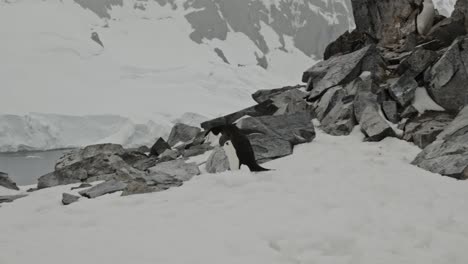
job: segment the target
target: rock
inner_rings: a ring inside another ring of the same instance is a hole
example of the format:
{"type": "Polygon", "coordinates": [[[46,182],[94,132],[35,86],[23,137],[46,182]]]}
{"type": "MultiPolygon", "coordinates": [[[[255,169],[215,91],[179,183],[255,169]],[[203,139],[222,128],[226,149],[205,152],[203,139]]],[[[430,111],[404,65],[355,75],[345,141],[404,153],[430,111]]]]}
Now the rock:
{"type": "Polygon", "coordinates": [[[412,164],[429,171],[458,179],[468,179],[468,107],[465,107],[451,123],[438,135],[436,140],[421,152],[412,163],[412,164]]]}
{"type": "Polygon", "coordinates": [[[271,89],[259,90],[253,94],[252,93],[252,97],[257,103],[261,103],[266,101],[276,96],[288,91],[293,90],[297,90],[301,88],[305,88],[305,86],[303,85],[298,85],[294,86],[288,86],[280,88],[275,89],[271,89]]]}
{"type": "Polygon", "coordinates": [[[253,106],[228,115],[211,120],[205,122],[201,124],[202,128],[208,131],[213,128],[219,126],[225,125],[232,124],[241,118],[245,116],[249,116],[254,117],[272,115],[278,111],[278,107],[274,105],[272,100],[268,100],[253,106]]]}
{"type": "Polygon", "coordinates": [[[312,106],[307,103],[305,99],[307,97],[307,93],[296,89],[297,90],[292,90],[282,93],[271,98],[273,104],[279,109],[273,115],[279,115],[292,114],[300,112],[308,112],[312,113],[312,106]]]}
{"type": "Polygon", "coordinates": [[[26,195],[23,194],[19,195],[12,195],[4,196],[0,196],[0,204],[3,203],[9,203],[21,198],[28,196],[26,195]]]}
{"type": "Polygon", "coordinates": [[[145,171],[150,168],[155,166],[157,164],[158,160],[159,159],[155,156],[151,156],[144,159],[140,160],[133,164],[133,167],[138,170],[143,171],[145,171]]]}
{"type": "Polygon", "coordinates": [[[114,180],[110,180],[103,183],[101,183],[89,189],[82,191],[79,192],[80,195],[91,199],[108,194],[114,193],[115,192],[122,191],[126,188],[128,184],[120,181],[114,180]]]}
{"type": "Polygon", "coordinates": [[[276,137],[288,141],[293,145],[295,145],[310,142],[315,138],[315,131],[310,113],[306,112],[300,112],[293,114],[287,115],[252,117],[246,117],[238,122],[238,126],[241,130],[254,131],[272,137],[276,137]]]}
{"type": "Polygon", "coordinates": [[[87,181],[89,182],[94,181],[114,179],[131,179],[142,175],[142,172],[133,168],[126,163],[123,159],[116,155],[100,154],[89,158],[87,158],[68,166],[43,176],[38,179],[38,188],[40,189],[55,186],[82,182],[87,181]]]}
{"type": "Polygon", "coordinates": [[[396,70],[397,75],[402,75],[406,73],[409,76],[415,78],[422,73],[437,60],[438,56],[437,52],[429,50],[422,48],[417,48],[412,52],[410,56],[403,60],[396,70]]]}
{"type": "Polygon", "coordinates": [[[405,107],[412,103],[415,96],[415,92],[418,87],[418,83],[415,80],[410,73],[406,73],[398,79],[395,83],[391,85],[388,91],[391,96],[395,100],[403,107],[405,107]]]}
{"type": "Polygon", "coordinates": [[[363,0],[351,0],[356,27],[357,32],[365,32],[369,34],[374,38],[379,40],[379,45],[384,46],[399,44],[402,39],[406,36],[415,31],[415,18],[418,13],[418,9],[417,4],[422,1],[416,2],[413,0],[387,1],[363,0]]]}
{"type": "Polygon", "coordinates": [[[436,112],[427,112],[419,116],[408,121],[405,126],[404,133],[404,139],[410,142],[413,142],[421,148],[423,149],[430,144],[434,142],[439,134],[453,121],[454,117],[448,113],[436,112]]]}
{"type": "Polygon", "coordinates": [[[177,150],[166,150],[161,156],[159,162],[165,162],[174,160],[178,158],[180,154],[177,150]]]}
{"type": "Polygon", "coordinates": [[[151,148],[150,151],[150,155],[158,157],[160,155],[165,151],[171,148],[167,142],[162,138],[159,138],[151,148]]]}
{"type": "Polygon", "coordinates": [[[165,190],[161,188],[156,186],[148,186],[144,180],[140,180],[138,179],[128,183],[127,187],[123,190],[122,196],[126,196],[139,194],[143,194],[156,192],[165,190]]]}
{"type": "Polygon", "coordinates": [[[328,89],[337,85],[343,85],[348,83],[359,77],[362,73],[366,71],[370,72],[373,78],[380,78],[382,74],[383,70],[382,66],[384,62],[375,46],[367,46],[367,47],[346,55],[334,57],[322,62],[316,64],[311,68],[304,72],[302,80],[308,83],[307,90],[310,91],[309,100],[314,101],[325,93],[328,89]]]}
{"type": "Polygon", "coordinates": [[[464,21],[465,27],[465,28],[468,32],[468,3],[465,1],[467,0],[458,0],[456,3],[454,12],[452,14],[452,18],[456,20],[464,21]]]}
{"type": "Polygon", "coordinates": [[[338,91],[342,91],[343,87],[344,86],[338,85],[327,90],[320,99],[315,102],[315,109],[314,109],[316,116],[319,121],[322,121],[336,104],[339,99],[343,99],[338,97],[338,91]]]}
{"type": "Polygon", "coordinates": [[[2,186],[8,189],[16,190],[20,190],[19,189],[16,183],[12,181],[8,175],[8,174],[1,172],[0,173],[0,186],[2,186]]]}
{"type": "Polygon", "coordinates": [[[382,110],[386,117],[389,121],[395,124],[399,122],[399,118],[398,111],[397,103],[394,101],[384,101],[382,104],[382,110]]]}
{"type": "Polygon", "coordinates": [[[209,144],[204,144],[200,145],[194,146],[188,149],[184,150],[182,156],[185,158],[189,158],[195,156],[201,155],[208,151],[213,149],[213,147],[209,144]]]}
{"type": "Polygon", "coordinates": [[[62,198],[62,204],[64,205],[68,205],[78,201],[80,198],[79,196],[71,195],[72,194],[63,193],[62,198]]]}
{"type": "Polygon", "coordinates": [[[175,161],[170,161],[157,164],[155,167],[150,168],[147,177],[156,182],[162,178],[165,180],[160,183],[164,183],[166,179],[181,181],[189,181],[192,177],[200,174],[200,171],[198,167],[195,163],[187,163],[183,160],[173,160],[175,161]],[[159,177],[163,175],[164,177],[159,177]]]}
{"type": "Polygon", "coordinates": [[[193,140],[198,134],[201,130],[200,128],[189,126],[181,123],[177,123],[172,129],[167,142],[172,147],[180,143],[184,143],[193,140]]]}
{"type": "Polygon", "coordinates": [[[260,163],[287,156],[293,154],[293,146],[289,141],[277,136],[258,134],[247,135],[254,151],[255,159],[260,163]]]}
{"type": "Polygon", "coordinates": [[[338,55],[342,55],[354,52],[367,46],[373,44],[377,44],[378,40],[374,38],[368,34],[364,32],[359,32],[355,30],[351,32],[347,31],[336,40],[328,45],[325,51],[324,56],[324,60],[327,60],[333,56],[338,55]]]}
{"type": "Polygon", "coordinates": [[[468,74],[467,69],[465,65],[468,65],[468,37],[457,39],[449,48],[436,64],[430,69],[429,78],[430,83],[427,88],[429,94],[436,103],[448,111],[458,113],[468,102],[468,74]]]}
{"type": "Polygon", "coordinates": [[[362,86],[360,86],[354,101],[354,111],[356,119],[360,125],[363,133],[367,136],[366,140],[371,141],[379,141],[387,137],[391,137],[396,136],[394,131],[387,122],[387,121],[380,113],[379,109],[380,107],[377,101],[377,96],[371,92],[372,80],[367,80],[362,83],[362,86]]]}
{"type": "Polygon", "coordinates": [[[81,189],[86,188],[92,187],[92,185],[88,183],[83,183],[81,184],[77,187],[72,187],[71,190],[81,189]]]}
{"type": "Polygon", "coordinates": [[[209,157],[205,165],[205,168],[208,173],[220,173],[229,170],[230,166],[228,158],[223,148],[221,147],[216,147],[212,152],[209,157]]]}
{"type": "Polygon", "coordinates": [[[146,153],[150,153],[151,149],[149,147],[145,146],[141,146],[137,148],[136,151],[144,154],[146,153]]]}
{"type": "Polygon", "coordinates": [[[428,34],[427,39],[429,40],[421,46],[427,49],[436,51],[437,50],[450,46],[456,38],[466,35],[468,32],[464,25],[464,19],[454,18],[446,18],[435,25],[428,34]]]}
{"type": "Polygon", "coordinates": [[[353,97],[349,101],[347,97],[342,97],[335,105],[321,122],[322,129],[328,134],[336,136],[342,136],[350,134],[357,123],[355,119],[354,112],[354,108],[353,97]]]}
{"type": "Polygon", "coordinates": [[[58,170],[76,163],[88,158],[90,158],[100,154],[106,154],[121,155],[125,152],[124,148],[120,145],[116,144],[100,144],[96,145],[92,145],[88,146],[83,149],[79,149],[71,151],[72,152],[67,153],[58,160],[54,169],[58,170]]]}
{"type": "Polygon", "coordinates": [[[127,151],[121,155],[120,156],[127,164],[133,167],[134,167],[135,164],[140,163],[148,158],[149,157],[140,152],[136,151],[127,151]]]}

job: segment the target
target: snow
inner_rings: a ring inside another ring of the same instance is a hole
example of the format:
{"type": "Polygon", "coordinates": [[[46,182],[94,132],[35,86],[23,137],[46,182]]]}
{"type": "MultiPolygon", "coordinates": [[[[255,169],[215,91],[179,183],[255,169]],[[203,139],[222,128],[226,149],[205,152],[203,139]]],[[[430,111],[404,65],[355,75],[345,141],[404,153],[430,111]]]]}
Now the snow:
{"type": "Polygon", "coordinates": [[[314,142],[297,147],[293,156],[263,164],[274,171],[254,174],[244,170],[213,175],[202,174],[182,186],[159,193],[122,197],[118,193],[91,200],[84,199],[67,207],[60,205],[62,192],[76,193],[66,186],[42,190],[0,208],[0,242],[1,248],[0,263],[71,263],[83,263],[90,260],[94,263],[149,263],[181,264],[194,263],[355,263],[363,264],[424,263],[467,263],[466,246],[468,242],[468,196],[466,183],[429,173],[408,164],[420,150],[412,144],[390,138],[378,143],[363,143],[361,133],[357,129],[350,137],[333,137],[320,132],[314,142]]]}
{"type": "Polygon", "coordinates": [[[416,89],[415,93],[415,97],[412,104],[420,114],[421,114],[427,111],[445,111],[445,109],[439,105],[432,99],[428,93],[426,88],[424,87],[420,87],[416,89]]]}

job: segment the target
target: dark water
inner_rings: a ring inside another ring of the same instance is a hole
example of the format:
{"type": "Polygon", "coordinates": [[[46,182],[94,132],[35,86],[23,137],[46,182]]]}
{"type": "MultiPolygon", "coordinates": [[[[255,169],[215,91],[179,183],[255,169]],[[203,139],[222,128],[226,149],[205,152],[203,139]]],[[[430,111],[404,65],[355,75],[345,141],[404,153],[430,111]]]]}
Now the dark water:
{"type": "Polygon", "coordinates": [[[12,179],[14,181],[19,185],[29,185],[37,183],[37,178],[54,170],[55,163],[63,154],[71,150],[52,150],[54,151],[32,152],[4,153],[0,153],[0,171],[3,172],[8,173],[12,179]]]}

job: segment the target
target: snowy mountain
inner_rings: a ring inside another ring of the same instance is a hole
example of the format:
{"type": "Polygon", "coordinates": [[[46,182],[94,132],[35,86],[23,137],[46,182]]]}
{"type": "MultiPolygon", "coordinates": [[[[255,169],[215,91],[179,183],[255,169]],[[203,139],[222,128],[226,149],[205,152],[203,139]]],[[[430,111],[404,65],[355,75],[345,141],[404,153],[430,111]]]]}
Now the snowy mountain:
{"type": "MultiPolygon", "coordinates": [[[[207,117],[214,117],[251,105],[250,94],[256,90],[299,83],[302,71],[319,60],[326,45],[342,33],[354,26],[350,0],[91,0],[0,0],[0,57],[3,61],[0,65],[0,114],[9,114],[0,119],[0,151],[28,148],[50,148],[70,146],[78,142],[90,144],[96,141],[95,137],[78,139],[68,143],[65,138],[44,132],[41,126],[56,127],[55,118],[47,121],[42,114],[40,126],[35,128],[25,121],[31,119],[30,112],[81,116],[98,115],[123,116],[134,124],[148,124],[151,120],[161,127],[187,112],[195,112],[207,117]],[[27,124],[31,134],[18,133],[27,124]],[[98,41],[92,39],[92,33],[97,33],[98,41]],[[7,123],[14,119],[22,122],[7,123]]],[[[97,141],[109,139],[115,131],[113,127],[104,130],[111,132],[97,141]]],[[[451,2],[438,1],[445,10],[450,9],[451,2]]],[[[83,135],[90,134],[95,135],[93,131],[103,131],[99,125],[83,135]]],[[[121,139],[118,143],[128,143],[128,139],[121,139]]],[[[91,127],[94,123],[90,123],[83,127],[91,127]]]]}

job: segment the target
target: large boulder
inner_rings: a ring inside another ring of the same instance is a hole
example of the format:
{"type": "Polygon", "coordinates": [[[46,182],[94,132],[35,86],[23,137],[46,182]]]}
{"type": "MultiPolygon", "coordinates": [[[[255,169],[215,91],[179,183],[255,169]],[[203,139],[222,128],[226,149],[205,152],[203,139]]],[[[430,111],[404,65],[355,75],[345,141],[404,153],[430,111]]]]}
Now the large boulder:
{"type": "Polygon", "coordinates": [[[457,0],[454,11],[452,14],[452,18],[453,18],[457,20],[464,21],[465,28],[468,32],[468,2],[465,0],[457,0]]]}
{"type": "Polygon", "coordinates": [[[231,114],[210,120],[205,122],[201,124],[201,127],[207,131],[208,131],[215,127],[232,124],[241,118],[245,116],[257,117],[260,116],[272,115],[276,113],[279,108],[273,104],[272,100],[269,99],[252,107],[249,107],[231,114]]]}
{"type": "Polygon", "coordinates": [[[205,165],[205,168],[208,173],[220,173],[229,170],[230,166],[228,158],[223,148],[221,147],[216,147],[212,152],[209,157],[205,165]]]}
{"type": "Polygon", "coordinates": [[[79,192],[80,195],[84,197],[92,199],[98,197],[120,191],[122,191],[126,188],[128,184],[124,182],[113,179],[99,184],[89,189],[82,191],[79,192]]]}
{"type": "Polygon", "coordinates": [[[8,174],[1,172],[0,173],[0,186],[4,187],[8,189],[16,190],[20,190],[19,189],[16,183],[12,181],[8,175],[8,174]]]}
{"type": "Polygon", "coordinates": [[[182,156],[185,158],[189,158],[195,156],[201,155],[207,152],[208,151],[213,149],[213,148],[209,143],[205,143],[205,144],[198,145],[190,147],[191,148],[186,149],[182,152],[182,156]]]}
{"type": "Polygon", "coordinates": [[[380,79],[383,74],[384,63],[376,47],[371,45],[357,51],[345,55],[333,57],[328,60],[318,63],[303,73],[302,81],[308,83],[307,89],[310,91],[309,100],[314,101],[320,97],[329,89],[337,85],[343,85],[352,81],[358,77],[364,72],[370,72],[373,78],[380,79]]]}
{"type": "Polygon", "coordinates": [[[180,123],[178,123],[173,127],[171,131],[167,142],[170,146],[174,147],[176,145],[181,143],[185,143],[194,139],[201,131],[201,129],[197,127],[194,127],[180,123]]]}
{"type": "Polygon", "coordinates": [[[88,158],[90,158],[100,154],[119,155],[124,154],[125,150],[121,145],[115,144],[99,144],[97,145],[91,145],[86,147],[82,149],[73,150],[67,153],[58,160],[55,166],[55,169],[58,170],[76,163],[88,158]]]}
{"type": "Polygon", "coordinates": [[[156,157],[160,155],[165,151],[171,148],[167,142],[162,138],[159,138],[150,149],[150,155],[152,156],[156,156],[156,157]]]}
{"type": "Polygon", "coordinates": [[[357,32],[365,32],[379,40],[381,46],[396,44],[400,44],[400,41],[410,34],[415,31],[415,18],[418,13],[418,5],[420,5],[423,0],[410,0],[388,1],[364,0],[351,0],[356,27],[357,32]]]}
{"type": "Polygon", "coordinates": [[[436,51],[443,48],[450,46],[456,38],[466,35],[468,31],[465,25],[464,18],[456,17],[449,17],[451,18],[446,18],[436,24],[430,31],[427,36],[428,41],[421,45],[427,49],[436,51]]]}
{"type": "Polygon", "coordinates": [[[405,107],[412,103],[415,96],[416,89],[418,88],[418,83],[410,73],[405,73],[393,83],[390,86],[388,90],[393,99],[399,103],[403,107],[405,107]]]}
{"type": "Polygon", "coordinates": [[[427,112],[419,116],[418,116],[410,120],[405,124],[404,133],[404,139],[408,141],[413,142],[421,148],[423,149],[430,144],[434,142],[439,134],[453,121],[454,117],[448,113],[438,112],[427,112]]]}
{"type": "Polygon", "coordinates": [[[290,90],[274,96],[271,99],[273,103],[278,109],[273,115],[279,115],[292,114],[300,112],[312,112],[312,106],[307,103],[305,99],[308,94],[304,92],[297,89],[293,89],[295,90],[290,90]]]}
{"type": "Polygon", "coordinates": [[[432,68],[429,73],[429,84],[427,88],[428,92],[434,101],[445,109],[451,112],[458,113],[468,102],[468,72],[466,67],[468,64],[468,37],[464,37],[456,40],[449,48],[436,64],[432,68]]]}
{"type": "Polygon", "coordinates": [[[465,107],[451,123],[438,135],[436,140],[421,152],[412,163],[413,164],[419,167],[432,172],[458,179],[468,179],[468,107],[465,107]]]}
{"type": "Polygon", "coordinates": [[[266,136],[276,137],[287,141],[294,145],[310,142],[315,138],[315,130],[312,122],[312,118],[309,112],[296,112],[298,113],[287,115],[266,116],[256,117],[248,117],[244,118],[238,122],[238,127],[242,130],[251,131],[255,131],[266,136]]]}
{"type": "Polygon", "coordinates": [[[68,166],[45,175],[38,179],[38,187],[39,189],[61,185],[84,182],[88,182],[113,179],[128,180],[143,175],[144,173],[131,167],[120,157],[116,155],[100,154],[89,158],[85,159],[68,166]]]}
{"type": "Polygon", "coordinates": [[[290,155],[293,153],[293,145],[287,140],[283,138],[278,136],[259,134],[249,134],[248,137],[253,149],[256,161],[260,163],[266,162],[272,160],[290,155]]]}
{"type": "Polygon", "coordinates": [[[437,52],[425,49],[421,47],[416,49],[399,64],[395,72],[400,75],[406,74],[414,78],[421,74],[437,60],[438,56],[437,52]]]}

